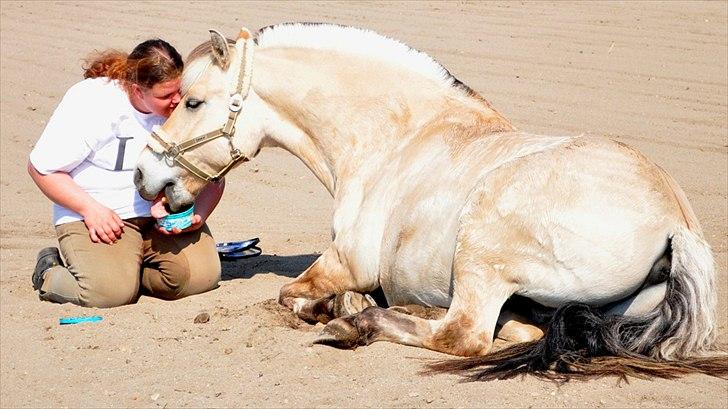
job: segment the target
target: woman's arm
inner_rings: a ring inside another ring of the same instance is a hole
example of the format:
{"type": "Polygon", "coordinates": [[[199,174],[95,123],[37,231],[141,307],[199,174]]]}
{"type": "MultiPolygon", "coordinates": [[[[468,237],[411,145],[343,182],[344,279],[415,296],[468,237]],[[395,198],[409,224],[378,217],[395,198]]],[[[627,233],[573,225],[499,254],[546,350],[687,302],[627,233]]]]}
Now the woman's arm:
{"type": "Polygon", "coordinates": [[[103,242],[109,244],[116,242],[123,232],[123,222],[114,211],[102,205],[95,200],[85,191],[75,183],[68,173],[56,172],[45,175],[41,173],[29,162],[27,167],[31,178],[42,192],[46,196],[55,203],[81,215],[89,231],[89,236],[93,242],[103,242]]]}
{"type": "Polygon", "coordinates": [[[201,223],[204,223],[216,207],[221,199],[225,186],[225,181],[224,179],[216,183],[209,183],[200,193],[195,202],[195,213],[201,217],[201,223]]]}

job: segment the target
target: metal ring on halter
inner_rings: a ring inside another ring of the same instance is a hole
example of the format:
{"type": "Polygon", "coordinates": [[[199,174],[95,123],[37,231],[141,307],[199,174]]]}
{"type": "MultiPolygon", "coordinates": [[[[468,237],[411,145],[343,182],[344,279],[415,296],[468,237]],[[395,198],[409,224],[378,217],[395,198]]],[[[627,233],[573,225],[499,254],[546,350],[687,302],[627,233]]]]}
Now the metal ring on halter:
{"type": "Polygon", "coordinates": [[[231,95],[229,105],[229,110],[233,112],[237,112],[241,109],[243,101],[243,97],[238,93],[231,95]]]}
{"type": "Polygon", "coordinates": [[[180,150],[178,145],[170,141],[169,145],[170,145],[168,149],[166,150],[165,155],[173,159],[180,155],[180,150]]]}

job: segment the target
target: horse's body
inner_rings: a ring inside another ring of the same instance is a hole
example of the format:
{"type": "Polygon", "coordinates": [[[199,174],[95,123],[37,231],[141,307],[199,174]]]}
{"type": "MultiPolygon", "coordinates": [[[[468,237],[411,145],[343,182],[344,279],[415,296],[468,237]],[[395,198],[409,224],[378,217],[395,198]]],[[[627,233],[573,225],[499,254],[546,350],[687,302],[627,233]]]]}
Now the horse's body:
{"type": "Polygon", "coordinates": [[[390,305],[413,304],[448,307],[452,299],[452,274],[456,245],[477,231],[477,240],[471,244],[494,258],[503,258],[513,280],[522,283],[517,293],[551,308],[575,301],[601,306],[625,298],[641,286],[655,261],[664,253],[669,232],[664,219],[646,218],[644,214],[669,213],[673,227],[686,224],[679,207],[665,185],[657,168],[648,169],[651,173],[638,170],[642,158],[623,145],[593,138],[558,138],[507,132],[471,141],[452,156],[437,135],[434,142],[421,143],[402,156],[386,157],[371,164],[378,171],[373,174],[355,174],[342,190],[334,215],[335,247],[354,275],[367,278],[381,287],[390,305]],[[649,241],[653,246],[633,247],[636,239],[649,241]],[[649,191],[648,186],[661,186],[663,193],[649,191]],[[538,212],[545,217],[533,218],[532,212],[538,212]],[[614,185],[616,179],[624,181],[624,185],[614,185]],[[563,186],[558,192],[550,189],[554,186],[563,186]],[[643,195],[634,197],[635,187],[643,195]],[[594,166],[599,161],[610,166],[594,166]]]}
{"type": "Polygon", "coordinates": [[[385,339],[459,355],[484,355],[490,350],[497,321],[511,331],[511,339],[536,340],[542,332],[522,319],[500,312],[505,301],[515,294],[554,308],[577,302],[620,316],[641,329],[621,337],[617,349],[660,359],[682,358],[706,351],[714,337],[715,301],[713,258],[684,194],[670,176],[642,155],[619,142],[593,137],[548,137],[519,132],[491,106],[427,56],[376,34],[338,26],[279,25],[260,31],[255,45],[244,34],[233,48],[214,32],[212,43],[192,54],[183,81],[184,100],[150,145],[140,160],[137,184],[144,197],[154,197],[162,188],[174,208],[191,202],[204,183],[205,172],[221,170],[235,150],[250,159],[264,146],[281,146],[300,158],[334,196],[333,243],[303,275],[280,290],[280,301],[302,316],[327,322],[325,341],[346,347],[385,339]],[[230,84],[245,76],[244,62],[253,67],[252,83],[238,88],[245,98],[240,119],[232,116],[237,132],[228,145],[223,138],[185,153],[203,172],[170,166],[171,154],[163,161],[166,142],[185,141],[225,122],[230,84]],[[450,308],[440,320],[428,320],[374,306],[351,316],[371,303],[365,299],[357,305],[347,292],[366,293],[381,287],[390,306],[413,304],[450,308]],[[252,62],[247,55],[254,46],[256,55],[252,62]]]}

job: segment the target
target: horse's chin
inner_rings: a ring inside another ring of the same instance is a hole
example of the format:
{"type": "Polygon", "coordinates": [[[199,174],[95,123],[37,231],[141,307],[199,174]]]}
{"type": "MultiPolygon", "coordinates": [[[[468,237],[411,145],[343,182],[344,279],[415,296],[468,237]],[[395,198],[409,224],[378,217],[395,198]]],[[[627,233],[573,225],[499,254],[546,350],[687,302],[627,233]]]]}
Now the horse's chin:
{"type": "Polygon", "coordinates": [[[158,195],[158,193],[153,194],[147,191],[142,188],[137,188],[139,194],[144,200],[151,201],[155,200],[158,195]]]}
{"type": "Polygon", "coordinates": [[[171,184],[164,189],[164,196],[166,197],[166,201],[167,205],[172,212],[178,212],[189,207],[194,204],[194,196],[187,192],[176,188],[171,184]]]}

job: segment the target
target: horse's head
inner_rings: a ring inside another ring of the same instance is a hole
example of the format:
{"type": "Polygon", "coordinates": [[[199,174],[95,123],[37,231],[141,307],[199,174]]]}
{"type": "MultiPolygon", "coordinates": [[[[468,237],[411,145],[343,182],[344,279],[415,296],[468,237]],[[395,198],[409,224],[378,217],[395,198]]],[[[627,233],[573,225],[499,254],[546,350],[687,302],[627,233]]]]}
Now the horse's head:
{"type": "Polygon", "coordinates": [[[208,182],[219,180],[234,166],[251,158],[259,151],[263,133],[260,120],[249,120],[256,117],[256,97],[250,86],[254,43],[249,32],[243,29],[235,42],[226,39],[216,31],[210,29],[211,41],[201,44],[190,55],[182,77],[182,100],[162,127],[156,128],[151,136],[147,147],[140,156],[135,173],[135,184],[141,195],[148,200],[153,200],[163,189],[171,209],[177,210],[192,203],[199,192],[208,182]]]}

